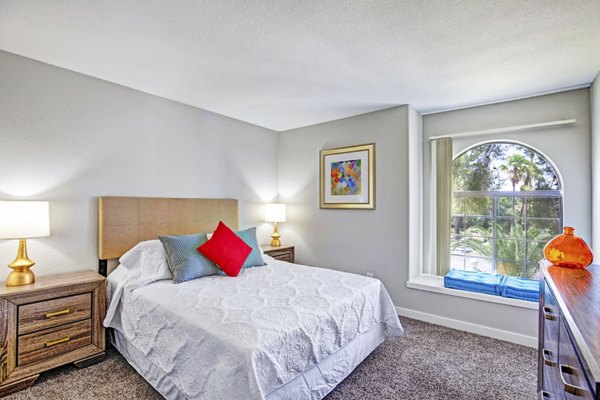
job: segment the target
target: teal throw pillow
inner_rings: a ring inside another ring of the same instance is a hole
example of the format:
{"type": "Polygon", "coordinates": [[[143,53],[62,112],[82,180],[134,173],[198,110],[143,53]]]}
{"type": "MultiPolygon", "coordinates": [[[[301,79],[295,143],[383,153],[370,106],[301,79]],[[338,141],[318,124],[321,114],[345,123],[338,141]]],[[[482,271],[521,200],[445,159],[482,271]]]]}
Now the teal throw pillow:
{"type": "Polygon", "coordinates": [[[256,228],[255,227],[236,232],[237,236],[241,238],[246,244],[252,248],[252,250],[245,261],[242,268],[247,268],[266,265],[262,257],[256,234],[256,228]]]}

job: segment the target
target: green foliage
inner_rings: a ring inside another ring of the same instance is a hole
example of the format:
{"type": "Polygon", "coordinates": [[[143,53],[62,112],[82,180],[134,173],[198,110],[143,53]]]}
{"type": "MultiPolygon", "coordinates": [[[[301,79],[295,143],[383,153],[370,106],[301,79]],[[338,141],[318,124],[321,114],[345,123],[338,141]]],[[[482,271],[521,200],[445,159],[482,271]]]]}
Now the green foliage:
{"type": "Polygon", "coordinates": [[[528,191],[533,190],[532,186],[533,182],[539,180],[541,176],[541,172],[533,160],[534,153],[530,151],[523,151],[523,153],[518,153],[512,154],[506,158],[505,164],[499,166],[500,171],[508,174],[512,186],[512,190],[515,191],[520,182],[524,183],[518,189],[522,191],[528,191]],[[529,158],[527,156],[529,152],[529,158]]]}
{"type": "Polygon", "coordinates": [[[505,144],[485,144],[471,149],[462,154],[453,161],[453,189],[459,191],[477,191],[498,190],[504,183],[504,178],[497,173],[492,167],[492,161],[495,159],[500,159],[504,158],[506,153],[505,144]]]}
{"type": "Polygon", "coordinates": [[[556,218],[560,213],[561,202],[560,198],[537,198],[533,199],[529,199],[528,203],[527,214],[528,217],[549,218],[556,218]]]}

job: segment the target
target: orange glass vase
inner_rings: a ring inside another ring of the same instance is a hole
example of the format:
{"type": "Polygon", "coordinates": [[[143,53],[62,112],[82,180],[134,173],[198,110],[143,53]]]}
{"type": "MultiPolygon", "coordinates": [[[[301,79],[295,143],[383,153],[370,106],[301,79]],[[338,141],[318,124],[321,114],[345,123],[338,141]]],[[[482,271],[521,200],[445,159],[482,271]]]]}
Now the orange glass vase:
{"type": "Polygon", "coordinates": [[[583,239],[574,234],[574,227],[564,227],[564,233],[553,238],[544,248],[544,254],[547,260],[556,266],[574,268],[584,268],[591,264],[593,260],[593,252],[583,239]]]}

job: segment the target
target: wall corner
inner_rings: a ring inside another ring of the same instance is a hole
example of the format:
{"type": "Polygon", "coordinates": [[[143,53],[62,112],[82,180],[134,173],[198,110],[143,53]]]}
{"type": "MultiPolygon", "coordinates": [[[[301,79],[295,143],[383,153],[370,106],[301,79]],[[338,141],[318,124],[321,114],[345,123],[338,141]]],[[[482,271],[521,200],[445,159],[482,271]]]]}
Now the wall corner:
{"type": "Polygon", "coordinates": [[[597,75],[590,88],[590,105],[591,127],[591,140],[592,184],[592,248],[596,254],[600,254],[600,156],[600,71],[597,75]]]}

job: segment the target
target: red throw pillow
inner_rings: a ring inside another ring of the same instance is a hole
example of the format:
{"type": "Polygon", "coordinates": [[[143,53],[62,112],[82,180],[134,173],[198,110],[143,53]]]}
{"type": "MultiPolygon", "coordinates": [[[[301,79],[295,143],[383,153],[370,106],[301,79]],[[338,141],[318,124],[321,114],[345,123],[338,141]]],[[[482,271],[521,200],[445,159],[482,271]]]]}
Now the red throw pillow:
{"type": "Polygon", "coordinates": [[[238,275],[245,261],[253,249],[249,246],[228,227],[220,220],[217,228],[210,239],[196,249],[207,258],[217,264],[218,267],[229,276],[234,277],[238,275]]]}

